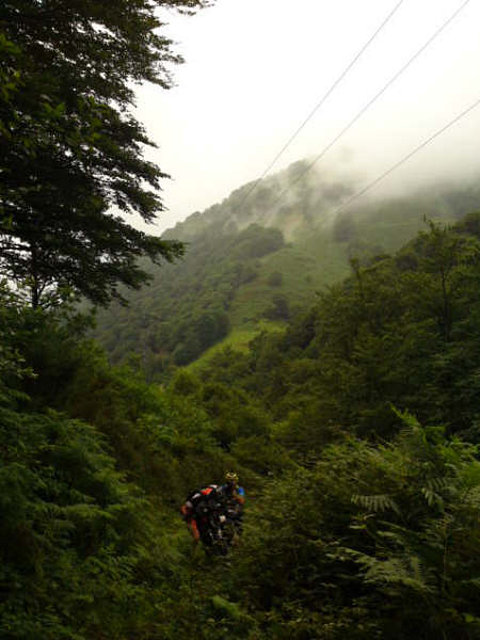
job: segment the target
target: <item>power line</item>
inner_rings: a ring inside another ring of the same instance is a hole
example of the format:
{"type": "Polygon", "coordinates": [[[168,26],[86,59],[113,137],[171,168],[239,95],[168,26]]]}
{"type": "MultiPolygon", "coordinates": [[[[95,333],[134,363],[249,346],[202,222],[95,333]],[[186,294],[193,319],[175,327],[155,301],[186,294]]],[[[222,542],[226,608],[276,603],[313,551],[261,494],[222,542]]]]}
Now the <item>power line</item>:
{"type": "Polygon", "coordinates": [[[289,138],[261,175],[253,184],[240,203],[238,207],[239,209],[251,195],[261,181],[272,168],[290,145],[303,129],[310,120],[321,107],[363,54],[369,46],[383,29],[400,7],[404,0],[399,1],[363,46],[354,57],[341,74],[335,81],[308,115],[289,138]]]}
{"type": "Polygon", "coordinates": [[[413,156],[429,144],[435,139],[480,105],[480,98],[445,125],[416,147],[396,163],[362,189],[351,196],[350,198],[334,211],[332,215],[336,215],[341,211],[346,208],[355,200],[359,198],[399,167],[409,160],[413,156]]]}
{"type": "Polygon", "coordinates": [[[471,0],[465,0],[454,12],[434,33],[393,76],[383,87],[352,119],[323,149],[319,155],[302,171],[288,187],[283,190],[273,204],[272,207],[276,205],[282,198],[284,194],[292,188],[305,174],[309,172],[318,161],[322,159],[331,148],[359,119],[385,92],[429,46],[447,27],[459,14],[471,0]]]}

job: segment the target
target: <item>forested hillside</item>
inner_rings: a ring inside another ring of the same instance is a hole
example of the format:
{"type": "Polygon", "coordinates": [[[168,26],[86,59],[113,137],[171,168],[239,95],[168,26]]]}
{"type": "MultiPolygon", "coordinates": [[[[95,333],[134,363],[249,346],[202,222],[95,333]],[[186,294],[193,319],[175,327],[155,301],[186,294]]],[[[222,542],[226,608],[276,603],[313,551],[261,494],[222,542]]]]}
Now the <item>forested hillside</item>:
{"type": "Polygon", "coordinates": [[[2,293],[2,521],[2,636],[6,638],[172,638],[196,635],[209,639],[233,638],[476,638],[480,630],[478,607],[480,468],[478,457],[480,218],[475,213],[449,229],[434,223],[394,255],[385,255],[365,266],[353,261],[351,277],[327,290],[309,311],[288,321],[285,331],[260,335],[245,353],[226,349],[195,374],[180,370],[165,389],[144,383],[141,374],[127,367],[112,369],[98,346],[81,336],[87,321],[69,312],[19,309],[2,293]],[[210,558],[192,544],[177,511],[189,489],[222,477],[226,468],[236,468],[247,490],[248,506],[242,543],[226,558],[210,558]]]}
{"type": "MultiPolygon", "coordinates": [[[[160,240],[127,224],[128,212],[151,222],[162,208],[157,189],[164,174],[142,154],[152,143],[132,113],[132,83],[151,81],[165,88],[172,84],[167,65],[178,60],[150,1],[45,2],[9,0],[0,7],[0,637],[6,640],[174,640],[186,638],[256,640],[295,639],[473,640],[480,637],[480,295],[480,220],[476,188],[458,188],[378,202],[336,218],[325,215],[352,188],[321,182],[318,191],[294,179],[299,165],[285,173],[293,188],[286,209],[269,207],[284,185],[269,178],[247,202],[248,185],[204,216],[196,215],[160,240]],[[194,541],[179,512],[188,494],[211,482],[222,483],[227,470],[238,473],[247,496],[243,529],[220,557],[194,541]],[[99,325],[110,354],[93,337],[93,316],[84,305],[107,305],[139,289],[128,310],[112,306],[99,325]],[[236,349],[234,340],[205,359],[196,356],[241,328],[252,338],[236,349]],[[152,264],[163,263],[160,279],[152,264]]],[[[209,3],[197,0],[157,2],[190,13],[209,3]]]]}
{"type": "Polygon", "coordinates": [[[371,201],[333,215],[344,198],[354,190],[353,182],[302,174],[307,162],[298,162],[282,173],[265,179],[252,190],[253,185],[246,185],[232,193],[225,201],[201,213],[194,214],[164,235],[165,239],[178,238],[186,243],[186,253],[181,262],[162,269],[150,270],[154,278],[149,287],[126,295],[131,303],[129,307],[114,305],[98,314],[95,335],[106,348],[114,364],[127,360],[136,354],[149,379],[165,380],[172,366],[191,363],[216,343],[246,344],[261,330],[278,328],[308,305],[317,292],[348,275],[350,260],[355,259],[364,264],[373,257],[397,249],[423,227],[425,219],[452,221],[480,207],[480,192],[476,184],[426,190],[401,197],[371,201]]]}

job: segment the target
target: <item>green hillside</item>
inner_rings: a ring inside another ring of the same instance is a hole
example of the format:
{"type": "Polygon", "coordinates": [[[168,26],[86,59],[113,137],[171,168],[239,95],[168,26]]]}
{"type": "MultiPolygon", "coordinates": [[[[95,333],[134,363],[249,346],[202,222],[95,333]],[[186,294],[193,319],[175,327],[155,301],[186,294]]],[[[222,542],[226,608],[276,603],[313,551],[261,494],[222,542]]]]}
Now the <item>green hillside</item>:
{"type": "Polygon", "coordinates": [[[177,372],[168,385],[146,384],[138,370],[110,366],[98,346],[82,337],[86,322],[66,308],[48,312],[16,306],[0,288],[0,366],[0,455],[2,570],[0,634],[8,640],[91,640],[158,640],[182,638],[257,640],[324,638],[382,638],[396,640],[478,637],[480,546],[478,515],[480,500],[479,428],[480,220],[477,213],[450,229],[433,223],[401,249],[364,267],[356,262],[354,274],[321,294],[306,310],[283,322],[260,323],[269,329],[247,345],[245,332],[230,330],[227,349],[214,346],[205,359],[177,372]],[[226,558],[208,555],[200,545],[194,546],[177,510],[190,490],[220,479],[230,467],[237,470],[247,491],[244,534],[226,558]]]}
{"type": "Polygon", "coordinates": [[[228,339],[230,332],[254,335],[271,323],[283,323],[311,303],[319,291],[348,275],[352,258],[366,265],[374,256],[396,250],[425,226],[425,219],[453,221],[463,214],[480,208],[480,188],[467,186],[424,191],[402,197],[369,202],[332,216],[344,197],[354,191],[353,184],[343,184],[338,180],[305,177],[297,179],[304,165],[299,161],[280,174],[267,178],[252,191],[252,185],[248,184],[235,191],[224,201],[200,213],[194,214],[165,234],[166,239],[176,238],[187,243],[186,255],[180,262],[155,270],[146,262],[141,263],[154,277],[150,286],[138,292],[123,292],[131,306],[111,305],[109,309],[98,312],[95,335],[106,348],[113,362],[118,363],[135,356],[150,379],[162,379],[174,365],[185,365],[194,361],[214,345],[228,339]],[[278,194],[286,193],[279,202],[278,194]]]}
{"type": "Polygon", "coordinates": [[[353,183],[329,176],[304,178],[301,162],[257,185],[242,186],[222,203],[194,215],[161,238],[142,233],[112,211],[137,213],[147,223],[162,209],[158,196],[162,171],[142,156],[150,142],[132,110],[135,85],[147,81],[171,87],[166,65],[178,60],[157,11],[164,4],[188,14],[211,3],[207,0],[79,2],[8,0],[0,11],[0,575],[0,640],[477,640],[480,636],[480,210],[478,187],[445,187],[362,204],[335,216],[342,199],[355,191],[353,183]],[[130,308],[113,305],[99,314],[97,331],[109,353],[92,336],[92,319],[84,305],[106,303],[130,287],[130,308]],[[145,258],[162,263],[184,255],[177,237],[189,246],[184,259],[158,270],[145,258]],[[150,271],[154,277],[150,288],[140,289],[150,271]]]}

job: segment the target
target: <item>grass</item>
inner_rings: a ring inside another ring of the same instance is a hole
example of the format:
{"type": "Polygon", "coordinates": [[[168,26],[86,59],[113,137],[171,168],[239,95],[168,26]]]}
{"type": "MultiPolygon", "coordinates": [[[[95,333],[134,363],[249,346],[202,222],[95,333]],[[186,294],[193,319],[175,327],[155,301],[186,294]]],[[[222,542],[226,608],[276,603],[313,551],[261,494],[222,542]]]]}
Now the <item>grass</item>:
{"type": "Polygon", "coordinates": [[[237,292],[229,312],[231,324],[235,328],[244,329],[259,325],[267,309],[272,306],[275,297],[281,295],[287,298],[291,309],[309,306],[315,296],[315,292],[349,274],[349,269],[344,246],[330,242],[323,236],[319,235],[309,246],[288,246],[277,252],[268,255],[259,261],[258,275],[255,280],[241,287],[237,292]],[[269,285],[269,278],[274,271],[282,274],[282,283],[278,286],[269,285]]]}
{"type": "Polygon", "coordinates": [[[277,323],[265,321],[261,321],[255,324],[252,324],[246,328],[239,329],[237,328],[232,330],[231,333],[222,340],[205,351],[198,359],[183,368],[192,373],[198,373],[203,367],[207,365],[211,358],[224,349],[229,347],[235,351],[246,353],[249,349],[249,344],[257,335],[263,331],[279,331],[283,329],[282,323],[277,323]]]}
{"type": "Polygon", "coordinates": [[[247,352],[249,342],[257,335],[258,331],[253,325],[251,329],[235,329],[221,341],[217,343],[205,351],[198,359],[184,367],[187,371],[195,373],[202,369],[209,361],[216,354],[227,347],[231,347],[234,351],[247,352]]]}

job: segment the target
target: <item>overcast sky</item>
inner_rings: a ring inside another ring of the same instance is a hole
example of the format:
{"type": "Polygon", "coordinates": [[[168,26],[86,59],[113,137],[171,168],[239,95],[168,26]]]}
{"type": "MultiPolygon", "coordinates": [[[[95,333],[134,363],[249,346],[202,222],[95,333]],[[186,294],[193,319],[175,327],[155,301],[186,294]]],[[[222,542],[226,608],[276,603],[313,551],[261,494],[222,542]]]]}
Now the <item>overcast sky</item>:
{"type": "MultiPolygon", "coordinates": [[[[185,64],[174,69],[176,86],[168,92],[148,85],[139,89],[137,115],[159,148],[147,155],[174,179],[164,183],[163,199],[169,210],[162,215],[157,228],[149,227],[150,234],[173,226],[176,222],[227,197],[232,190],[259,176],[398,2],[398,0],[217,0],[216,5],[190,18],[169,14],[166,33],[178,43],[176,48],[186,59],[185,64]]],[[[480,0],[470,0],[460,14],[316,165],[318,171],[356,172],[366,184],[480,97],[480,0]]],[[[465,0],[405,0],[394,16],[272,169],[271,174],[302,158],[317,156],[465,0]]],[[[400,190],[411,184],[474,173],[480,164],[480,106],[384,181],[381,189],[400,190]]]]}

